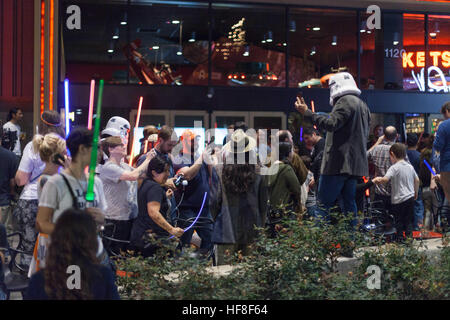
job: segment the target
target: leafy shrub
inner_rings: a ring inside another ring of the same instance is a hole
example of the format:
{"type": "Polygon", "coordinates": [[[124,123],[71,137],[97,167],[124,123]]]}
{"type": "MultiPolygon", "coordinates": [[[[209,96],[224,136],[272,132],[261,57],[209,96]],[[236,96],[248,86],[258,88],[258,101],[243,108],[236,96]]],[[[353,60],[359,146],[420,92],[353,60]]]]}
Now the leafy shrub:
{"type": "Polygon", "coordinates": [[[442,249],[439,261],[434,263],[411,242],[403,244],[388,244],[381,247],[382,241],[359,232],[353,232],[348,218],[335,215],[333,225],[323,224],[308,220],[298,221],[284,221],[276,238],[269,237],[264,230],[260,230],[260,238],[251,246],[250,255],[244,256],[239,253],[228,257],[229,264],[235,267],[230,274],[218,277],[209,272],[207,268],[212,262],[191,256],[190,250],[170,256],[165,253],[171,249],[166,247],[151,258],[132,257],[118,261],[118,269],[134,274],[132,276],[118,277],[117,283],[123,299],[242,299],[376,299],[448,299],[450,290],[450,250],[448,246],[442,249]],[[360,258],[360,265],[352,272],[341,274],[337,271],[337,260],[343,253],[373,244],[378,244],[374,249],[365,251],[360,258]],[[369,275],[366,271],[369,265],[377,265],[382,269],[381,290],[370,290],[366,287],[369,275]]]}

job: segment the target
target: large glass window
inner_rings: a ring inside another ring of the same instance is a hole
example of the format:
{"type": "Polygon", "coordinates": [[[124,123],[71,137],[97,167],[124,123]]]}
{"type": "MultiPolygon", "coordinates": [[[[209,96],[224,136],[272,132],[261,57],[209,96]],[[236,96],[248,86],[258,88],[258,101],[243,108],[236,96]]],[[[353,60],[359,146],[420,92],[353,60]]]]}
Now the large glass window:
{"type": "Polygon", "coordinates": [[[62,75],[73,83],[89,82],[92,78],[100,78],[104,79],[106,83],[126,83],[128,66],[127,60],[123,52],[123,48],[126,44],[126,36],[127,30],[126,25],[120,25],[126,11],[126,6],[117,4],[113,2],[107,4],[101,1],[94,3],[86,1],[63,1],[61,8],[61,23],[63,39],[61,45],[61,54],[63,66],[62,75]],[[66,22],[70,15],[66,14],[67,8],[74,4],[78,5],[80,9],[81,22],[80,29],[69,29],[66,22]]]}
{"type": "Polygon", "coordinates": [[[289,73],[289,80],[290,87],[320,87],[320,78],[338,69],[343,70],[345,69],[353,75],[356,80],[357,74],[357,53],[356,49],[357,43],[356,16],[356,11],[351,11],[324,9],[291,8],[290,12],[289,31],[290,42],[289,73]]]}
{"type": "Polygon", "coordinates": [[[208,81],[208,3],[179,2],[175,5],[162,3],[157,1],[133,1],[128,5],[119,5],[114,1],[100,1],[94,5],[91,1],[68,1],[63,4],[62,13],[65,18],[66,8],[74,3],[80,6],[82,21],[81,30],[70,30],[64,27],[63,36],[64,60],[66,64],[66,76],[73,82],[88,82],[93,78],[104,78],[106,83],[132,83],[146,85],[207,85],[208,81]]]}
{"type": "Polygon", "coordinates": [[[429,66],[428,75],[430,80],[428,84],[430,92],[450,92],[450,16],[429,15],[428,20],[428,24],[429,58],[429,66]]]}
{"type": "Polygon", "coordinates": [[[129,12],[130,45],[128,55],[132,77],[132,81],[151,85],[155,84],[164,85],[208,85],[208,3],[180,3],[176,5],[171,5],[142,1],[141,3],[132,2],[129,12]]]}
{"type": "MultiPolygon", "coordinates": [[[[360,41],[360,89],[383,89],[384,83],[383,81],[375,82],[376,60],[376,56],[375,54],[376,50],[375,45],[376,43],[375,38],[379,39],[379,38],[383,36],[381,30],[374,29],[368,28],[367,24],[367,20],[370,16],[365,12],[361,12],[360,15],[359,27],[360,41]]],[[[378,51],[382,52],[384,48],[378,48],[378,51]]],[[[384,58],[381,55],[380,58],[384,58]]],[[[380,41],[376,42],[379,43],[380,41]]]]}
{"type": "Polygon", "coordinates": [[[217,85],[242,86],[280,87],[285,86],[285,50],[286,46],[285,31],[285,11],[284,7],[213,4],[212,75],[211,73],[212,84],[217,85]]]}

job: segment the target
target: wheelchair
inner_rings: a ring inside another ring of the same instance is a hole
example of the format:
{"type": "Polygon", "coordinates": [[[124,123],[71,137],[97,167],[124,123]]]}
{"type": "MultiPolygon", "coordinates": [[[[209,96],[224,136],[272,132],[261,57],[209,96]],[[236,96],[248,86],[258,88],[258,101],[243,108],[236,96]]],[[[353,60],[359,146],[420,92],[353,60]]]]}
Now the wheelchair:
{"type": "Polygon", "coordinates": [[[6,247],[0,247],[0,252],[9,255],[8,259],[9,261],[4,264],[0,263],[1,270],[0,271],[0,281],[0,288],[6,295],[6,300],[9,300],[12,292],[20,292],[23,298],[28,287],[29,281],[27,274],[28,272],[28,267],[22,265],[17,262],[17,258],[21,255],[25,255],[32,256],[32,253],[21,250],[23,238],[23,234],[19,232],[15,232],[10,234],[6,235],[7,240],[6,247]],[[13,237],[18,237],[17,245],[14,247],[10,244],[15,242],[13,237]]]}
{"type": "Polygon", "coordinates": [[[384,208],[383,201],[375,201],[371,202],[367,197],[365,200],[365,205],[363,222],[359,229],[363,233],[367,234],[367,240],[371,241],[377,238],[382,240],[384,242],[394,242],[396,234],[397,231],[395,227],[395,220],[394,216],[389,213],[387,209],[384,208]]]}

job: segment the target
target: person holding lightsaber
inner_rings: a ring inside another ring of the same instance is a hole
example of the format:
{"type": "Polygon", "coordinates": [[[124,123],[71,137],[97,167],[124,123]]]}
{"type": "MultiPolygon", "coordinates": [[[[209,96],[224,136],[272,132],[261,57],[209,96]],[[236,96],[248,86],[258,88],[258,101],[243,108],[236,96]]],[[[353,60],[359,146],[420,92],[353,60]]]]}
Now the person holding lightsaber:
{"type": "MultiPolygon", "coordinates": [[[[137,168],[133,168],[127,164],[124,160],[127,155],[127,150],[121,138],[117,136],[112,136],[105,139],[101,142],[101,146],[104,153],[109,159],[98,170],[99,176],[104,185],[105,196],[109,209],[106,215],[106,222],[114,225],[114,230],[105,230],[105,235],[120,240],[129,240],[133,220],[137,217],[138,210],[137,205],[137,179],[145,177],[148,165],[153,155],[148,153],[144,162],[137,168]]],[[[125,245],[118,245],[112,248],[115,252],[119,251],[113,249],[125,249],[125,245]]]]}
{"type": "MultiPolygon", "coordinates": [[[[104,225],[104,214],[108,208],[104,194],[103,183],[98,177],[95,177],[93,190],[95,197],[88,208],[86,197],[88,189],[88,180],[84,169],[90,164],[93,139],[93,131],[86,128],[75,128],[70,133],[66,141],[67,148],[69,149],[72,159],[70,166],[61,173],[53,176],[46,182],[39,200],[39,206],[37,215],[36,224],[38,231],[49,235],[51,240],[51,235],[54,229],[56,222],[63,212],[68,209],[73,208],[84,210],[93,217],[99,226],[104,225]]],[[[109,259],[103,247],[101,239],[98,238],[99,247],[97,256],[105,266],[109,266],[109,259]]]]}

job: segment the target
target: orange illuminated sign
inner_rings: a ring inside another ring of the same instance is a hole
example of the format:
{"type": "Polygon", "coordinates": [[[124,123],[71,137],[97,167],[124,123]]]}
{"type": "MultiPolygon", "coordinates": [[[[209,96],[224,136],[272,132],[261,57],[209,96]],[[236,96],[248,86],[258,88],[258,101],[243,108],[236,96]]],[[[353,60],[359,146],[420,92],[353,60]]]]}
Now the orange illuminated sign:
{"type": "MultiPolygon", "coordinates": [[[[425,51],[418,51],[416,52],[407,52],[403,53],[402,57],[403,63],[403,68],[412,68],[417,67],[421,68],[425,67],[425,51]]],[[[438,67],[440,62],[443,67],[450,68],[450,51],[430,51],[429,54],[432,59],[433,66],[438,67]]]]}

